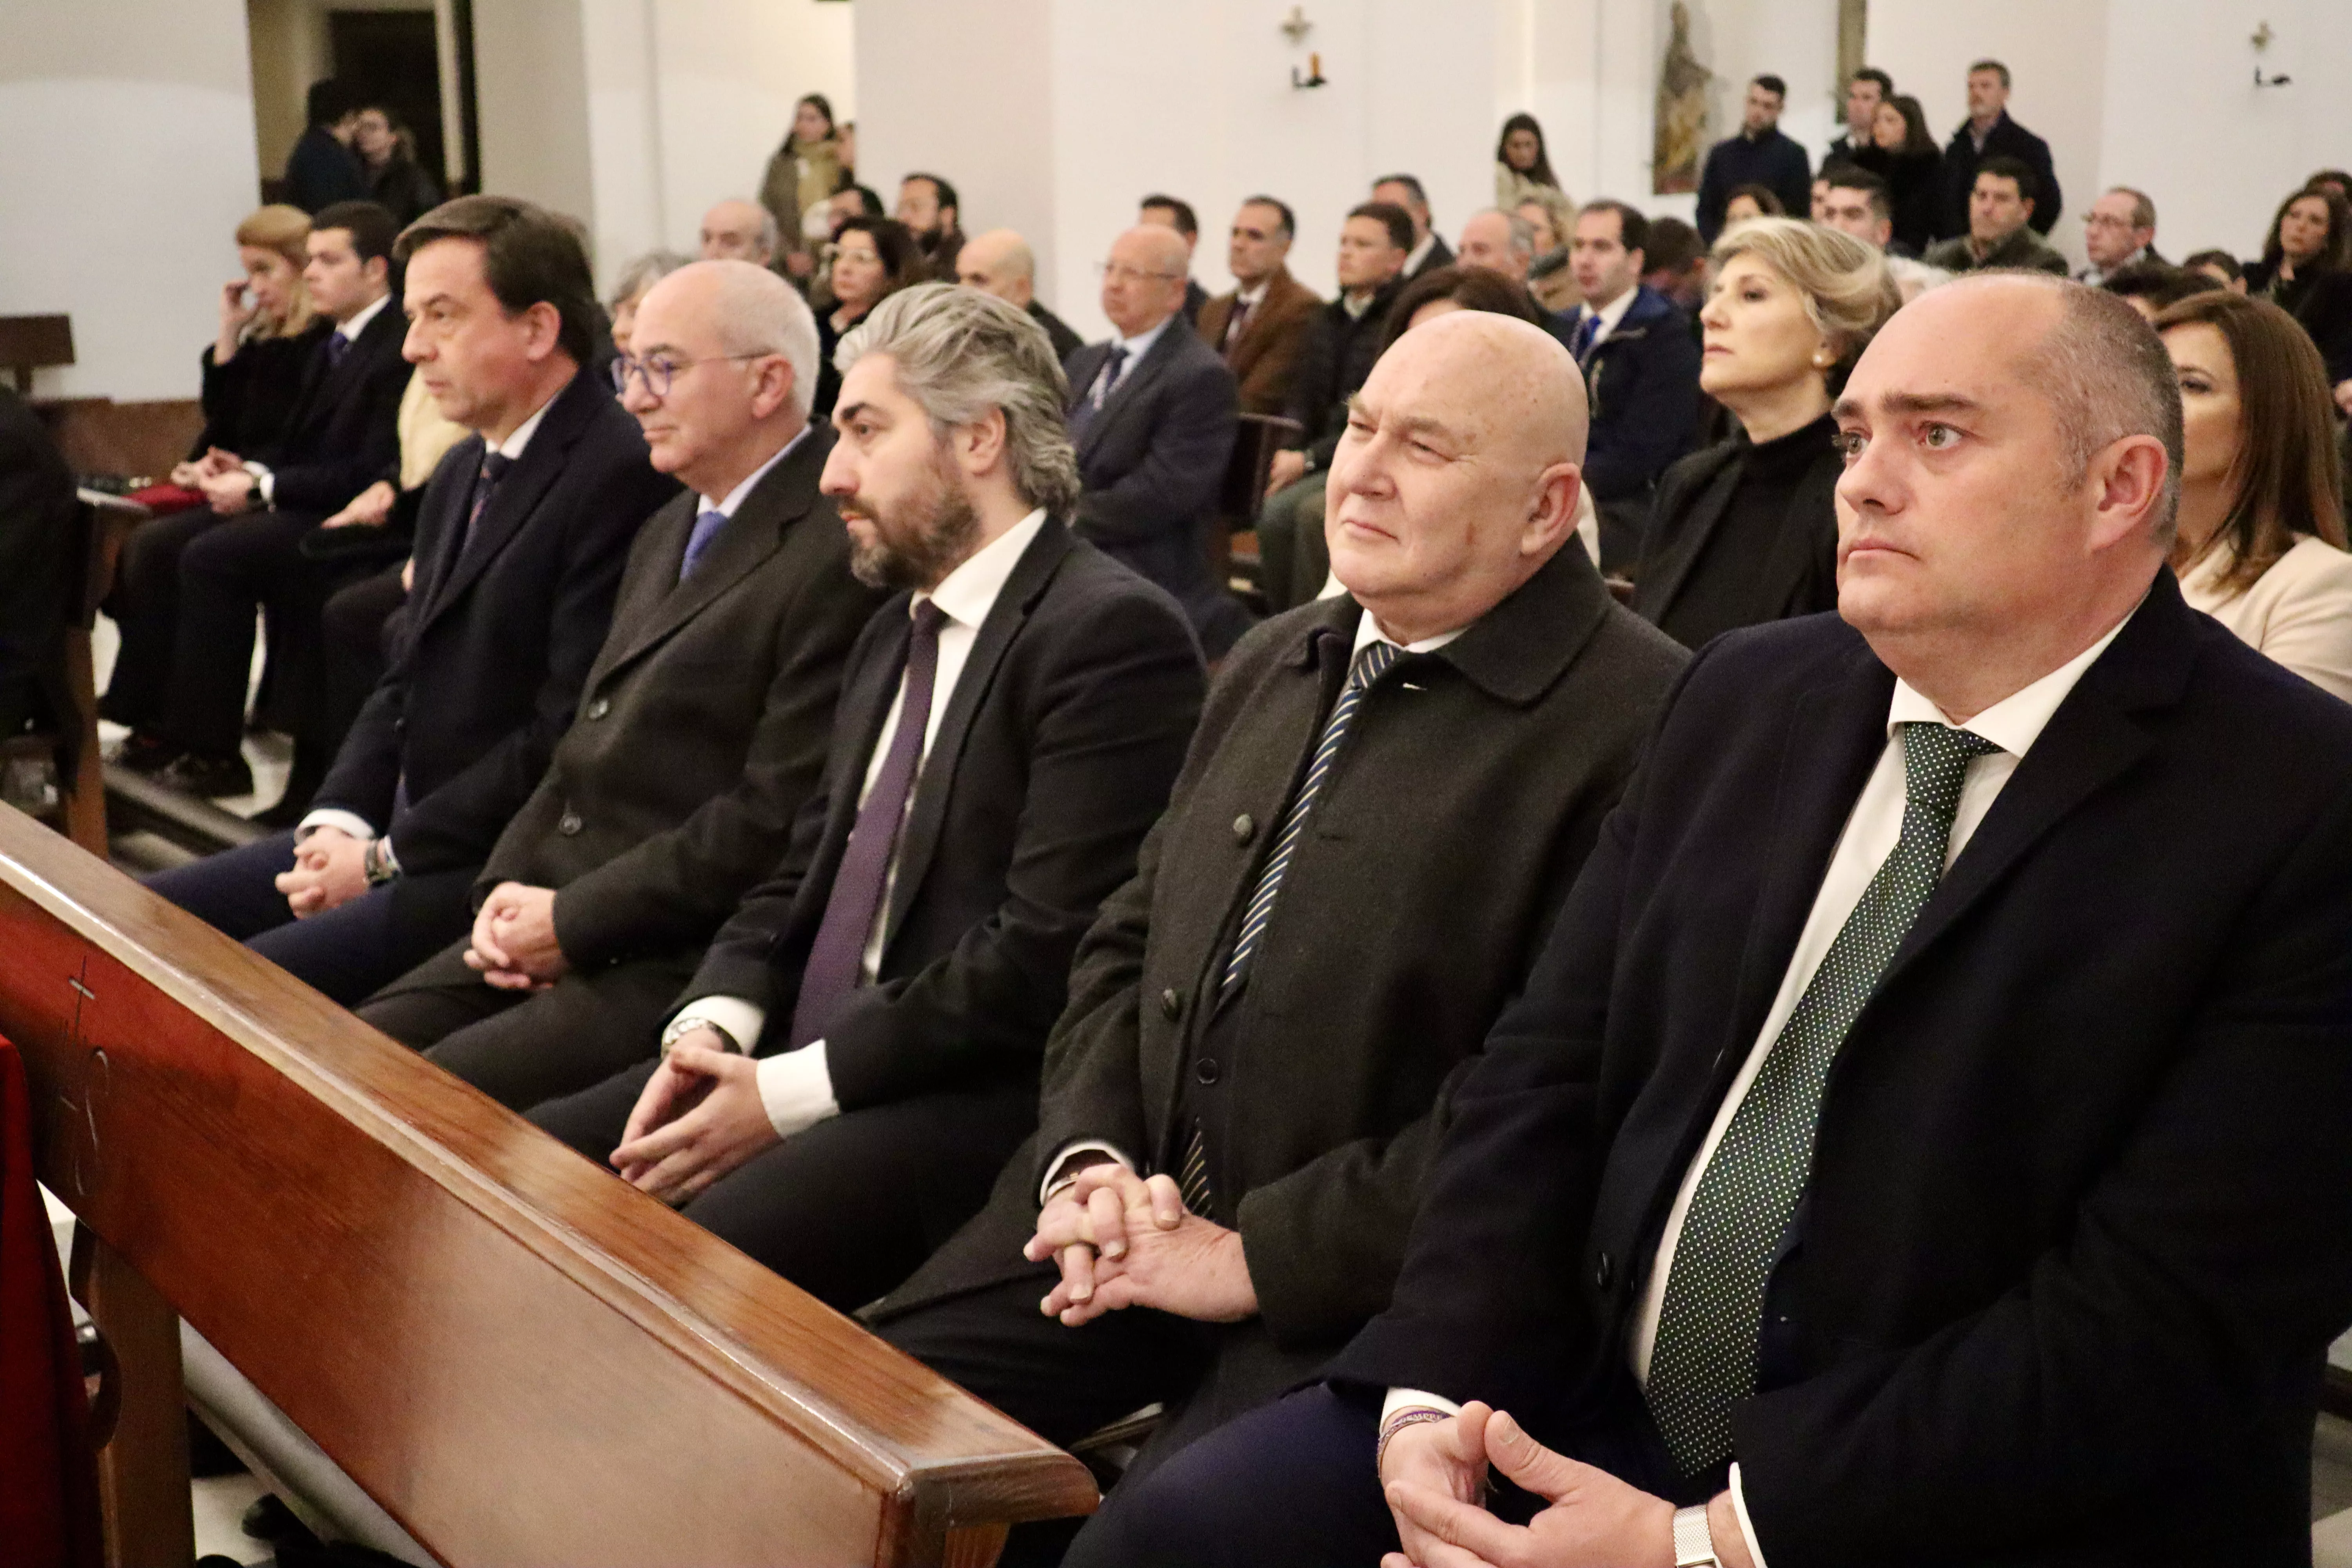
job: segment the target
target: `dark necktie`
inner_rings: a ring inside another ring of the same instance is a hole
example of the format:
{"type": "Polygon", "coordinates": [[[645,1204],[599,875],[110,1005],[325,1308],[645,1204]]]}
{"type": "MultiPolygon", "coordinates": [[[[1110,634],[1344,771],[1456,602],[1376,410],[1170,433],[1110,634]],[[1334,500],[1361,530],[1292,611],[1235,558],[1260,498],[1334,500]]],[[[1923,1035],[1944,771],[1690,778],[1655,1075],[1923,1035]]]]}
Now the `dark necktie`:
{"type": "Polygon", "coordinates": [[[860,984],[864,954],[884,897],[891,858],[922,758],[934,693],[940,629],[946,617],[934,603],[926,599],[916,605],[903,678],[903,700],[881,768],[866,795],[833,880],[822,921],[805,965],[793,1018],[791,1045],[794,1049],[823,1037],[837,1011],[860,984]]]}
{"type": "Polygon", "coordinates": [[[1237,297],[1226,326],[1222,345],[1223,351],[1229,353],[1241,337],[1252,308],[1251,302],[1237,297]]]}
{"type": "Polygon", "coordinates": [[[331,333],[327,341],[326,349],[330,373],[339,370],[348,356],[352,345],[350,339],[339,331],[331,333]]]}
{"type": "MultiPolygon", "coordinates": [[[[1398,646],[1381,639],[1366,645],[1355,654],[1344,687],[1324,725],[1305,777],[1286,813],[1273,849],[1255,888],[1220,986],[1220,1002],[1233,995],[1243,982],[1268,923],[1288,865],[1304,833],[1308,815],[1345,742],[1366,694],[1402,654],[1398,646]]],[[[1208,1175],[1204,1133],[1195,1121],[1179,1174],[1179,1189],[1189,1213],[1209,1214],[1213,1195],[1208,1175]]]]}
{"type": "Polygon", "coordinates": [[[1906,801],[1897,844],[1874,877],[1778,1036],[1696,1184],[1672,1259],[1645,1392],[1657,1428],[1685,1475],[1701,1475],[1731,1453],[1731,1410],[1754,1393],[1758,1346],[1772,1261],[1809,1179],[1821,1105],[1834,1056],[1940,879],[1969,761],[2000,748],[1968,731],[1929,721],[1903,726],[1906,801]]]}
{"type": "Polygon", "coordinates": [[[679,572],[679,582],[683,583],[694,571],[697,565],[728,520],[726,514],[715,509],[702,510],[698,516],[686,545],[679,572]]]}
{"type": "Polygon", "coordinates": [[[461,558],[506,471],[511,467],[513,459],[495,452],[486,451],[477,476],[463,525],[458,533],[449,557],[452,565],[461,558]]]}
{"type": "Polygon", "coordinates": [[[1580,365],[1584,364],[1589,358],[1597,337],[1600,325],[1599,313],[1588,311],[1577,327],[1571,346],[1573,356],[1580,365]]]}
{"type": "Polygon", "coordinates": [[[1066,423],[1074,438],[1083,432],[1104,404],[1117,382],[1129,352],[1123,346],[1115,344],[1102,369],[1070,414],[1066,423]]]}

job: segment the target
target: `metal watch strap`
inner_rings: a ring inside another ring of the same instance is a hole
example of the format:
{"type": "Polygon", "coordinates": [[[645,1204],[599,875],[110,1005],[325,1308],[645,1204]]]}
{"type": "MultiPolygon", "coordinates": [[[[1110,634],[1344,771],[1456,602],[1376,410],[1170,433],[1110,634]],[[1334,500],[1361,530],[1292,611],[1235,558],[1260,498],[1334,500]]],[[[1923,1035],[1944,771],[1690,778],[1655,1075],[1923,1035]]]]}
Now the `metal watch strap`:
{"type": "Polygon", "coordinates": [[[380,837],[370,841],[363,852],[362,868],[366,883],[372,887],[382,886],[394,879],[398,873],[387,860],[384,852],[386,840],[380,837]]]}
{"type": "Polygon", "coordinates": [[[659,1042],[660,1055],[666,1059],[673,1044],[698,1029],[707,1029],[719,1036],[725,1049],[735,1054],[745,1054],[740,1044],[730,1031],[706,1019],[673,1022],[659,1042]]]}
{"type": "Polygon", "coordinates": [[[1675,1568],[1718,1568],[1719,1560],[1713,1542],[1706,1505],[1680,1508],[1673,1517],[1673,1541],[1675,1568]]]}

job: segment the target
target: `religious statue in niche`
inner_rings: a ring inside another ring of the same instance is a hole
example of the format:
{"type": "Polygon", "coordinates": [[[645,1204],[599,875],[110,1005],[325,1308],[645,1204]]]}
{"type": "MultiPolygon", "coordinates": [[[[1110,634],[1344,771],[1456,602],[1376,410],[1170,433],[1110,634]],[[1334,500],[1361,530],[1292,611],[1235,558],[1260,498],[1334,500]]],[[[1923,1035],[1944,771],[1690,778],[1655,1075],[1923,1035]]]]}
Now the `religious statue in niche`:
{"type": "Polygon", "coordinates": [[[1662,65],[1656,100],[1652,193],[1658,195],[1692,193],[1697,189],[1706,132],[1706,86],[1714,74],[1697,59],[1691,44],[1689,8],[1680,0],[1671,5],[1671,36],[1662,65]]]}

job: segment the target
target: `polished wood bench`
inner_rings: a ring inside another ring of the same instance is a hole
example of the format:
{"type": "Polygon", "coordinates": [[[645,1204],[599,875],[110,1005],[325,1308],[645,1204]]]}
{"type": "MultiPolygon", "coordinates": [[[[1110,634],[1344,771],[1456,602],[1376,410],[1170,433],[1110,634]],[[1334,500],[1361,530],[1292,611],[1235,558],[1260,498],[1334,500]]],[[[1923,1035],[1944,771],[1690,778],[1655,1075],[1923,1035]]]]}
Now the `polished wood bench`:
{"type": "Polygon", "coordinates": [[[20,813],[0,811],[0,1029],[22,1050],[33,1084],[41,1177],[79,1216],[77,1285],[121,1367],[119,1415],[100,1460],[111,1561],[148,1568],[190,1561],[177,1313],[426,1550],[448,1564],[989,1564],[1012,1522],[1088,1512],[1097,1495],[1084,1467],[740,1255],[20,813]]]}

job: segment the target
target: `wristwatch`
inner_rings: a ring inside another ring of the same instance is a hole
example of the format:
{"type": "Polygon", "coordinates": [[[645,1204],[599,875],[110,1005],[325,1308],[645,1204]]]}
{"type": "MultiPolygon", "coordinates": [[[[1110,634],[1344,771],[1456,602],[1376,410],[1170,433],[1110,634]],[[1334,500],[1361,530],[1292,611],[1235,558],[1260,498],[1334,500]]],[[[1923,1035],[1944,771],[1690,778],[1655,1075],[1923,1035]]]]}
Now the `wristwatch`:
{"type": "Polygon", "coordinates": [[[725,1049],[734,1054],[745,1054],[740,1044],[730,1032],[716,1024],[701,1018],[675,1018],[665,1031],[659,1042],[660,1055],[666,1059],[671,1047],[677,1040],[698,1029],[709,1029],[719,1037],[725,1049]]]}
{"type": "Polygon", "coordinates": [[[1706,1505],[1698,1505],[1679,1509],[1673,1517],[1673,1542],[1675,1568],[1719,1568],[1719,1560],[1713,1542],[1706,1505]]]}
{"type": "Polygon", "coordinates": [[[399,875],[396,864],[391,860],[387,852],[389,841],[381,837],[370,841],[363,852],[362,867],[366,883],[371,887],[379,887],[390,882],[399,875]]]}

